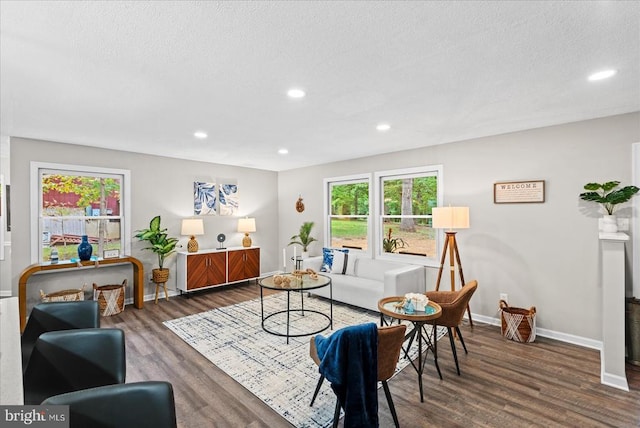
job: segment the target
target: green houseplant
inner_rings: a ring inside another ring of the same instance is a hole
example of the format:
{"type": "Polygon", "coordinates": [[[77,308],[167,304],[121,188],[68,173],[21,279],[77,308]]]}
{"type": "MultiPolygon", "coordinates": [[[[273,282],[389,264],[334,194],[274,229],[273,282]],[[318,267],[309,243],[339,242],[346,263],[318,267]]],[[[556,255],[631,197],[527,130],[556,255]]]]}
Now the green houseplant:
{"type": "Polygon", "coordinates": [[[612,181],[599,184],[601,183],[589,183],[584,186],[584,189],[589,191],[580,194],[580,198],[583,200],[596,202],[601,204],[606,211],[608,215],[613,215],[616,205],[629,201],[640,189],[637,187],[632,185],[624,187],[620,189],[616,189],[620,183],[619,181],[612,181]]]}
{"type": "Polygon", "coordinates": [[[603,183],[588,183],[583,187],[588,192],[584,192],[579,195],[582,200],[595,202],[601,204],[606,213],[603,217],[602,224],[602,232],[618,232],[617,220],[614,214],[617,205],[621,204],[630,200],[640,189],[632,185],[617,189],[620,183],[619,181],[610,181],[603,183]]]}
{"type": "Polygon", "coordinates": [[[148,229],[137,230],[135,237],[142,241],[147,241],[150,245],[142,250],[150,250],[157,254],[159,269],[152,269],[154,283],[165,283],[169,276],[169,268],[165,269],[163,265],[166,258],[170,255],[175,252],[175,248],[178,242],[178,238],[168,237],[167,229],[161,229],[161,216],[156,216],[151,221],[148,229]]]}
{"type": "Polygon", "coordinates": [[[395,251],[400,248],[405,248],[406,244],[402,238],[392,238],[392,230],[393,229],[389,228],[387,236],[383,238],[382,246],[384,251],[391,253],[395,251]]]}
{"type": "Polygon", "coordinates": [[[302,246],[303,257],[304,253],[308,253],[308,246],[313,242],[317,240],[310,235],[312,229],[314,225],[314,222],[304,222],[301,226],[298,234],[291,237],[291,241],[288,245],[292,245],[297,244],[302,246]]]}

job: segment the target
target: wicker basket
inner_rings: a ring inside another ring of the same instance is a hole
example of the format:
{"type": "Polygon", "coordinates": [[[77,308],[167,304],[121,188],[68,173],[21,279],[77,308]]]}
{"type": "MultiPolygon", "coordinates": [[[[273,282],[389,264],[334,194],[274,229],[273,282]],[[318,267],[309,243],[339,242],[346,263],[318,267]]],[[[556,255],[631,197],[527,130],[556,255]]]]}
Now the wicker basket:
{"type": "Polygon", "coordinates": [[[511,307],[503,299],[499,303],[501,311],[501,328],[502,334],[505,338],[519,342],[525,343],[534,342],[536,335],[536,327],[535,320],[536,308],[532,306],[530,309],[511,307]]]}
{"type": "Polygon", "coordinates": [[[42,289],[40,291],[41,301],[44,302],[69,301],[79,301],[84,300],[84,290],[86,284],[80,289],[70,289],[62,290],[51,293],[45,294],[42,289]]]}
{"type": "Polygon", "coordinates": [[[157,284],[162,283],[166,283],[169,277],[170,271],[168,268],[158,269],[160,268],[156,268],[152,270],[152,272],[153,282],[157,284]]]}
{"type": "Polygon", "coordinates": [[[94,300],[98,300],[100,314],[103,316],[109,316],[118,314],[124,310],[125,291],[127,284],[127,279],[125,279],[121,285],[111,285],[97,286],[94,282],[93,286],[94,292],[94,300]]]}

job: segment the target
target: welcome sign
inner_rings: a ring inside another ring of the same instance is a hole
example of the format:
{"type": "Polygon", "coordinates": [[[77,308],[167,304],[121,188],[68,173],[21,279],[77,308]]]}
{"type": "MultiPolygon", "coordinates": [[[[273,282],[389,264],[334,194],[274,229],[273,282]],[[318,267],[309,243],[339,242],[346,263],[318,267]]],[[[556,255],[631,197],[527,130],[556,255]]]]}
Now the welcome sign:
{"type": "Polygon", "coordinates": [[[545,200],[545,180],[535,180],[533,181],[523,181],[501,182],[494,183],[494,203],[543,203],[545,200]]]}

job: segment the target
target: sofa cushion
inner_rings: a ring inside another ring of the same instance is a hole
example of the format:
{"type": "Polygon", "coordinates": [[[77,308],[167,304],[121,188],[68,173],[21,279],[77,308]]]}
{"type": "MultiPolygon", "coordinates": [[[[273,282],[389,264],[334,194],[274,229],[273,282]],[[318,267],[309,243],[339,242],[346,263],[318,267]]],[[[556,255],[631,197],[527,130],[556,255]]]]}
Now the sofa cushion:
{"type": "Polygon", "coordinates": [[[320,269],[321,272],[331,272],[334,251],[336,251],[344,253],[348,253],[349,249],[336,249],[323,247],[323,258],[322,265],[320,269]]]}
{"type": "Polygon", "coordinates": [[[366,258],[359,258],[357,263],[356,272],[355,272],[358,277],[384,282],[384,277],[386,271],[405,266],[404,264],[382,261],[378,259],[374,260],[366,258]]]}
{"type": "MultiPolygon", "coordinates": [[[[331,269],[331,273],[335,274],[339,274],[343,275],[347,273],[347,267],[350,261],[353,257],[346,252],[338,251],[333,251],[333,259],[331,269]]],[[[350,264],[353,264],[352,260],[350,264]]]]}

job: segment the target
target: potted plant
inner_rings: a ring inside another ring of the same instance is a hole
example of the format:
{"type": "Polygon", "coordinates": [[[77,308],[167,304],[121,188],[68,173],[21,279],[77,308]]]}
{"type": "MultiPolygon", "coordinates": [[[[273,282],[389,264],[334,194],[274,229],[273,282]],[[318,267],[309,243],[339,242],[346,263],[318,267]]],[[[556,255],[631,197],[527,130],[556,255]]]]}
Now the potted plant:
{"type": "Polygon", "coordinates": [[[156,216],[151,220],[149,228],[136,231],[135,237],[142,241],[148,241],[150,245],[142,250],[150,250],[157,254],[159,268],[152,270],[153,280],[156,284],[166,282],[169,276],[169,268],[165,269],[163,266],[165,258],[175,252],[175,248],[178,242],[178,238],[168,237],[167,229],[161,229],[161,216],[156,216]]]}
{"type": "Polygon", "coordinates": [[[383,238],[383,242],[382,243],[384,252],[394,252],[400,248],[404,248],[406,245],[405,241],[401,238],[391,238],[392,232],[392,228],[389,228],[388,232],[387,237],[383,238]]]}
{"type": "Polygon", "coordinates": [[[292,245],[297,244],[302,246],[302,257],[304,258],[308,257],[308,246],[313,242],[317,240],[310,236],[311,230],[314,226],[314,222],[304,222],[301,226],[298,234],[291,237],[291,242],[287,245],[292,245]]]}
{"type": "Polygon", "coordinates": [[[614,214],[617,205],[629,201],[640,189],[632,185],[617,189],[620,183],[619,181],[611,181],[603,183],[588,183],[583,188],[589,192],[584,192],[579,195],[582,200],[591,201],[601,204],[607,213],[603,217],[603,232],[617,232],[617,220],[614,214]]]}

